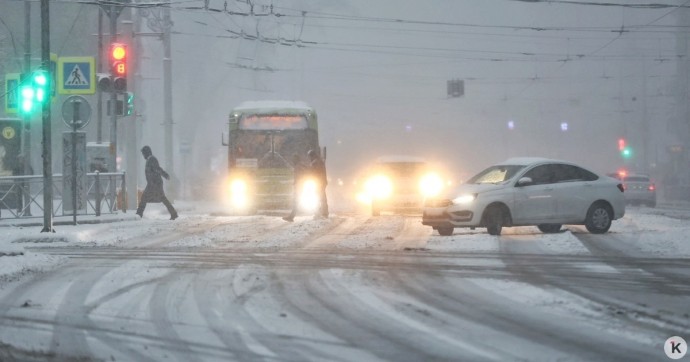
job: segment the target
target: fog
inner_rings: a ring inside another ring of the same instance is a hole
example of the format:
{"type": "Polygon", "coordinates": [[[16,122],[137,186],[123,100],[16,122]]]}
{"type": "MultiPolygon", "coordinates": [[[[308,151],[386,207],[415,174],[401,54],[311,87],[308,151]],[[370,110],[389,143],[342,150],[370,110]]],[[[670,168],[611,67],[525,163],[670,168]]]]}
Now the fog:
{"type": "MultiPolygon", "coordinates": [[[[674,9],[657,10],[510,1],[392,1],[372,3],[368,1],[288,1],[272,9],[287,16],[237,16],[205,11],[175,11],[174,16],[176,34],[174,39],[175,119],[179,134],[194,135],[199,153],[216,152],[218,148],[200,139],[216,139],[231,106],[244,100],[261,99],[303,100],[315,107],[320,117],[321,143],[328,148],[328,168],[333,177],[345,177],[376,156],[388,154],[413,154],[444,162],[460,174],[473,171],[511,156],[541,156],[569,159],[606,172],[622,165],[616,147],[619,136],[642,146],[643,139],[664,142],[648,128],[664,127],[673,116],[676,39],[670,27],[654,27],[675,24],[674,9]],[[446,80],[461,79],[465,81],[465,96],[451,99],[446,95],[446,80]],[[303,42],[302,47],[255,40],[255,35],[303,42]],[[250,39],[217,38],[233,33],[252,35],[250,39]],[[630,26],[629,34],[614,32],[630,26]],[[560,130],[565,121],[569,130],[560,130]]],[[[249,5],[232,1],[227,8],[239,12],[249,12],[249,5]]],[[[255,13],[271,12],[255,1],[255,13]]],[[[223,9],[224,3],[211,1],[208,8],[223,9]]],[[[650,147],[652,162],[656,160],[654,148],[650,147]]]]}
{"type": "MultiPolygon", "coordinates": [[[[329,177],[347,179],[377,156],[395,154],[417,155],[446,165],[457,179],[463,179],[491,164],[515,156],[540,156],[571,160],[603,173],[625,167],[661,177],[670,167],[667,145],[687,143],[686,81],[677,82],[687,76],[685,33],[677,26],[686,11],[675,6],[682,2],[669,0],[652,7],[646,2],[476,0],[382,1],[347,0],[283,1],[234,1],[172,1],[173,151],[175,173],[183,180],[214,175],[225,167],[226,148],[220,144],[231,108],[246,100],[304,100],[318,111],[321,144],[327,148],[329,177]],[[445,83],[453,78],[465,81],[463,97],[448,97],[445,83]],[[633,158],[624,161],[617,150],[617,140],[623,136],[635,149],[633,158]],[[188,141],[193,146],[186,162],[180,156],[179,143],[188,141]]],[[[137,145],[150,144],[164,165],[162,42],[155,36],[142,36],[137,98],[147,104],[139,109],[141,126],[137,145]]],[[[54,23],[53,48],[95,53],[78,42],[81,35],[94,43],[95,5],[51,1],[54,23]],[[82,34],[66,28],[84,27],[82,34]]],[[[141,33],[158,31],[149,25],[162,15],[160,6],[133,10],[132,20],[141,22],[141,33]]],[[[20,45],[22,27],[4,10],[0,15],[20,45]]],[[[0,6],[18,14],[23,9],[20,2],[9,1],[0,6]]],[[[6,35],[2,44],[6,51],[11,45],[6,35]]]]}

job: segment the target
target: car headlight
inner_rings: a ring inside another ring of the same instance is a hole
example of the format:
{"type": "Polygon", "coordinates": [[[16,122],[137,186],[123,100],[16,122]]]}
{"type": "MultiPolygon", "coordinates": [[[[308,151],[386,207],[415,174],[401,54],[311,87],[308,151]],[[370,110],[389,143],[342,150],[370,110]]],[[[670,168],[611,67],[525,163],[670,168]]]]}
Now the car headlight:
{"type": "Polygon", "coordinates": [[[455,204],[469,204],[473,202],[476,198],[478,194],[466,194],[458,197],[453,200],[454,205],[455,204]]]}
{"type": "Polygon", "coordinates": [[[431,173],[422,177],[419,185],[420,189],[420,193],[425,197],[434,197],[440,194],[443,189],[444,183],[441,177],[435,174],[431,173]]]}
{"type": "Polygon", "coordinates": [[[372,178],[367,181],[365,185],[365,189],[368,195],[373,199],[385,199],[391,196],[393,190],[393,186],[391,180],[385,176],[380,175],[372,178]]]}

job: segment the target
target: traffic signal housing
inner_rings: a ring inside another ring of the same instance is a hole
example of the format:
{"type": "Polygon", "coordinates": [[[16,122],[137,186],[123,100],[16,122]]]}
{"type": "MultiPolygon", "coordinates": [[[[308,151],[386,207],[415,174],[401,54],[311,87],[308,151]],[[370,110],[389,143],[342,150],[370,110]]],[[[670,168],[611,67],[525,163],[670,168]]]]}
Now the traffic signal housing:
{"type": "Polygon", "coordinates": [[[632,157],[632,150],[624,138],[619,138],[618,143],[618,148],[620,152],[622,157],[625,159],[632,157]]]}
{"type": "Polygon", "coordinates": [[[96,74],[97,78],[97,86],[100,91],[105,92],[110,92],[112,89],[112,80],[110,75],[105,73],[98,73],[96,74]]]}
{"type": "Polygon", "coordinates": [[[122,43],[111,43],[109,56],[111,63],[112,87],[113,91],[122,92],[126,91],[127,63],[127,46],[122,43]]]}

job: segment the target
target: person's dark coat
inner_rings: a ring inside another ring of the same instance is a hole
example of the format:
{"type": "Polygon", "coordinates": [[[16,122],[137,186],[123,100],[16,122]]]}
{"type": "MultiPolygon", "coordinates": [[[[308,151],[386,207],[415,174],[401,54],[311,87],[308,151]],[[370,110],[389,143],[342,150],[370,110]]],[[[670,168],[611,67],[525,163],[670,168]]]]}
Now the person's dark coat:
{"type": "Polygon", "coordinates": [[[316,156],[312,157],[309,169],[312,176],[314,177],[321,187],[325,188],[327,185],[327,177],[325,163],[317,154],[316,156]]]}
{"type": "Polygon", "coordinates": [[[142,194],[142,202],[151,203],[163,202],[165,196],[162,178],[170,179],[168,173],[161,168],[156,157],[150,154],[146,159],[145,169],[145,173],[147,184],[142,194]]]}

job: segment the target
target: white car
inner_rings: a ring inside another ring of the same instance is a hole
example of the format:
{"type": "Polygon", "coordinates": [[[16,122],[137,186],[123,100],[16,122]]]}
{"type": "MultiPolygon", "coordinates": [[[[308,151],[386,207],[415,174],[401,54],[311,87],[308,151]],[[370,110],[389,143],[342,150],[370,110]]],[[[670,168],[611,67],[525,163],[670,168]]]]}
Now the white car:
{"type": "Polygon", "coordinates": [[[478,174],[459,186],[451,198],[441,198],[427,199],[423,210],[422,223],[432,227],[444,236],[451,235],[456,227],[486,227],[490,235],[501,235],[502,227],[536,225],[543,233],[554,233],[560,231],[562,224],[574,224],[585,225],[590,233],[604,233],[608,231],[613,220],[623,217],[625,210],[624,188],[620,181],[610,177],[596,173],[568,162],[539,158],[514,158],[488,168],[478,174]]]}

